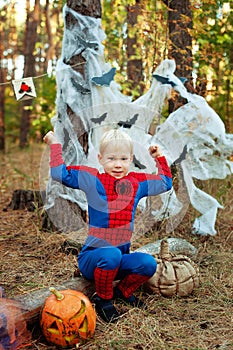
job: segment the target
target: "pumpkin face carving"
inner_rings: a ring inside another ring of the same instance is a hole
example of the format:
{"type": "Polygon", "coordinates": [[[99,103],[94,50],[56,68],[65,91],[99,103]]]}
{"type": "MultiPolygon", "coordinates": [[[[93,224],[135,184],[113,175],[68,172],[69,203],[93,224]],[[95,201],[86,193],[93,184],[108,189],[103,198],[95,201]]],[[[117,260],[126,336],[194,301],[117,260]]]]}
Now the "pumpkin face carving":
{"type": "Polygon", "coordinates": [[[49,296],[46,300],[42,310],[40,324],[44,335],[47,341],[54,344],[64,347],[68,347],[86,340],[92,337],[94,333],[96,324],[96,313],[89,299],[81,292],[73,290],[65,290],[59,293],[55,288],[50,288],[50,290],[53,294],[49,296]]]}
{"type": "Polygon", "coordinates": [[[169,251],[169,246],[167,241],[163,240],[161,243],[159,258],[155,260],[157,260],[157,269],[155,273],[146,283],[146,288],[150,291],[164,296],[169,297],[176,295],[183,297],[188,295],[192,293],[195,288],[199,286],[200,282],[199,276],[199,272],[198,268],[195,264],[189,257],[182,255],[172,255],[169,251]]]}

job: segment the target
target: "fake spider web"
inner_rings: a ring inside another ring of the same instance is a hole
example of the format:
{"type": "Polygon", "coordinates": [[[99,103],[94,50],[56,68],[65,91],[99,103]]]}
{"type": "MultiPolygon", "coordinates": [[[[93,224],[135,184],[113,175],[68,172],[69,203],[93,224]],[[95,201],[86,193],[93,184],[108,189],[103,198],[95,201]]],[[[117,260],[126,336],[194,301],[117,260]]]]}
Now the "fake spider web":
{"type": "MultiPolygon", "coordinates": [[[[169,219],[166,229],[169,234],[181,220],[190,202],[201,215],[194,220],[193,227],[193,232],[201,235],[216,235],[215,222],[218,209],[223,208],[217,200],[197,187],[193,179],[205,180],[214,178],[223,179],[232,174],[233,164],[230,158],[233,152],[233,134],[226,134],[224,123],[203,97],[188,92],[181,81],[174,74],[176,68],[174,60],[165,60],[158,66],[153,75],[150,89],[136,100],[132,102],[132,97],[122,94],[120,85],[114,81],[115,70],[104,58],[104,47],[101,42],[105,39],[105,34],[101,27],[101,20],[79,14],[65,5],[63,11],[64,19],[68,14],[75,20],[75,24],[64,29],[63,46],[61,57],[57,65],[57,97],[56,102],[57,114],[52,121],[55,133],[63,147],[63,158],[67,165],[85,164],[100,169],[97,161],[98,145],[102,132],[111,127],[121,128],[133,138],[135,156],[132,170],[149,172],[156,171],[153,161],[148,154],[148,147],[152,144],[159,144],[170,165],[178,162],[181,167],[187,193],[187,199],[181,203],[174,189],[160,196],[161,206],[152,211],[155,220],[169,219]],[[160,124],[160,114],[166,99],[170,95],[172,88],[183,97],[187,99],[188,103],[171,113],[164,123],[160,124]],[[85,61],[84,76],[73,67],[67,64],[73,56],[81,54],[85,61]],[[88,150],[84,150],[79,140],[86,132],[88,136],[88,150]],[[154,136],[148,133],[152,122],[157,126],[154,136]],[[173,222],[172,218],[178,215],[179,219],[173,222]]],[[[61,197],[77,204],[84,210],[88,209],[85,195],[82,191],[70,189],[50,179],[47,184],[47,196],[46,209],[53,207],[56,198],[61,197]]],[[[146,200],[141,200],[139,206],[142,211],[146,209],[146,200]]]]}

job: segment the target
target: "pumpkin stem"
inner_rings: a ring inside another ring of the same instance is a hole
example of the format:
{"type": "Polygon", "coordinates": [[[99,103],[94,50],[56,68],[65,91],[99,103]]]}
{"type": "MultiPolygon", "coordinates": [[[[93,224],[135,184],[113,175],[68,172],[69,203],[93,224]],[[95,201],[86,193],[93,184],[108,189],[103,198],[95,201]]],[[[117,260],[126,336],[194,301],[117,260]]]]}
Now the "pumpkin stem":
{"type": "Polygon", "coordinates": [[[57,290],[53,287],[50,287],[49,289],[51,293],[52,293],[56,296],[57,300],[61,300],[64,299],[64,295],[57,290]]]}
{"type": "Polygon", "coordinates": [[[160,255],[161,259],[168,260],[170,260],[171,256],[170,252],[169,247],[168,241],[165,239],[163,239],[160,246],[160,255]]]}

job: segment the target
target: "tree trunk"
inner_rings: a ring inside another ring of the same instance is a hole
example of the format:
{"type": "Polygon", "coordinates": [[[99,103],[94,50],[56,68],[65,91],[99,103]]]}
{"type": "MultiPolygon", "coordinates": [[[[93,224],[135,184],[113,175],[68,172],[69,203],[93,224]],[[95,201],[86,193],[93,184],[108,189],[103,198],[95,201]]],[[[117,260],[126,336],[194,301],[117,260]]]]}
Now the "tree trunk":
{"type": "Polygon", "coordinates": [[[45,17],[46,29],[48,37],[48,49],[46,54],[44,66],[45,66],[47,70],[48,65],[48,62],[53,58],[54,52],[54,43],[53,38],[51,25],[50,18],[50,1],[48,0],[46,0],[45,11],[45,17]]]}
{"type": "MultiPolygon", "coordinates": [[[[43,228],[48,227],[54,227],[58,230],[66,233],[83,228],[86,224],[86,212],[81,209],[77,204],[64,199],[58,195],[54,201],[53,206],[48,209],[47,208],[48,220],[43,222],[43,228]]],[[[72,125],[85,154],[87,154],[88,148],[88,135],[82,120],[72,109],[68,104],[66,100],[62,101],[62,105],[64,102],[64,109],[66,109],[67,115],[72,125]]],[[[101,18],[101,4],[99,0],[92,1],[88,0],[78,1],[80,0],[67,0],[67,6],[80,14],[96,18],[101,18]]],[[[65,63],[72,66],[72,69],[81,74],[87,87],[89,84],[89,80],[85,75],[85,60],[81,53],[75,54],[65,63]]],[[[77,25],[75,17],[73,17],[71,13],[65,16],[65,27],[68,29],[73,29],[77,25]]],[[[68,141],[63,144],[64,155],[69,142],[69,136],[67,131],[64,127],[63,132],[65,136],[67,132],[68,141]]],[[[64,117],[60,111],[58,107],[58,117],[60,120],[64,117]]],[[[58,90],[62,88],[58,84],[58,90]]],[[[49,192],[47,196],[51,196],[49,192]]]]}
{"type": "MultiPolygon", "coordinates": [[[[35,47],[37,40],[37,29],[39,20],[40,4],[40,0],[35,0],[34,10],[30,13],[30,3],[31,2],[27,1],[27,14],[25,36],[25,58],[24,77],[35,76],[35,58],[34,53],[35,47]]],[[[22,112],[20,130],[20,147],[25,147],[28,145],[28,141],[30,126],[30,119],[31,111],[32,99],[22,101],[22,112]]]]}
{"type": "Polygon", "coordinates": [[[233,107],[231,93],[231,81],[230,77],[232,77],[233,69],[233,50],[231,50],[229,61],[230,68],[228,77],[226,83],[226,121],[225,119],[226,125],[226,131],[229,133],[233,133],[233,120],[232,115],[233,107]]]}
{"type": "Polygon", "coordinates": [[[138,52],[139,48],[137,34],[136,28],[138,24],[138,17],[141,11],[140,10],[141,8],[140,1],[136,1],[135,5],[127,5],[127,28],[128,26],[127,35],[127,77],[130,84],[131,89],[135,90],[141,95],[143,92],[143,76],[142,59],[138,52]]]}
{"type": "MultiPolygon", "coordinates": [[[[174,59],[176,63],[176,72],[175,72],[178,77],[183,77],[187,78],[186,86],[188,91],[194,91],[192,83],[193,57],[192,59],[192,38],[190,34],[190,30],[192,29],[192,14],[190,0],[179,0],[175,1],[163,0],[163,2],[167,5],[168,9],[168,23],[169,37],[170,43],[168,53],[168,57],[174,59]]],[[[186,103],[187,101],[179,96],[177,96],[169,100],[169,113],[171,113],[182,105],[186,103]]]]}
{"type": "MultiPolygon", "coordinates": [[[[1,83],[0,88],[0,151],[5,151],[5,129],[4,124],[5,126],[4,120],[5,118],[4,113],[5,93],[5,85],[1,83]]],[[[0,82],[3,83],[5,82],[5,71],[3,65],[3,61],[4,43],[4,29],[3,31],[4,25],[4,19],[2,15],[0,15],[0,82]]]]}
{"type": "Polygon", "coordinates": [[[192,38],[190,34],[190,30],[192,29],[192,14],[190,0],[179,0],[175,1],[163,1],[168,7],[168,18],[169,38],[171,42],[168,53],[169,57],[175,59],[176,63],[176,74],[181,77],[192,78],[193,61],[192,54],[192,38]]]}
{"type": "Polygon", "coordinates": [[[77,230],[84,227],[87,220],[86,213],[76,204],[62,198],[57,198],[53,207],[48,210],[49,216],[47,214],[43,209],[43,205],[45,201],[46,193],[45,191],[28,190],[18,189],[13,192],[12,196],[11,201],[8,206],[11,210],[22,210],[26,209],[31,212],[39,209],[42,222],[41,228],[45,230],[54,231],[71,232],[77,230]],[[59,213],[57,212],[57,208],[59,208],[59,213]]]}
{"type": "Polygon", "coordinates": [[[11,201],[9,205],[9,208],[13,210],[21,210],[26,209],[29,211],[33,211],[37,208],[35,207],[39,207],[43,206],[43,197],[45,197],[45,192],[36,191],[32,190],[28,190],[18,189],[19,190],[14,190],[11,201]]]}
{"type": "Polygon", "coordinates": [[[233,131],[233,125],[230,110],[231,102],[230,104],[231,98],[230,79],[229,77],[226,82],[226,113],[225,122],[226,126],[226,130],[228,133],[232,133],[233,131]]]}
{"type": "Polygon", "coordinates": [[[67,6],[74,10],[75,11],[83,15],[90,16],[96,18],[101,18],[102,13],[101,4],[100,0],[67,0],[67,6]]]}
{"type": "MultiPolygon", "coordinates": [[[[6,86],[2,85],[0,87],[0,126],[0,151],[5,151],[5,120],[4,122],[5,116],[4,110],[5,92],[5,87],[6,86]]],[[[3,82],[4,82],[4,69],[2,68],[0,68],[0,81],[3,82]]],[[[1,45],[1,35],[0,37],[0,47],[1,45]]]]}

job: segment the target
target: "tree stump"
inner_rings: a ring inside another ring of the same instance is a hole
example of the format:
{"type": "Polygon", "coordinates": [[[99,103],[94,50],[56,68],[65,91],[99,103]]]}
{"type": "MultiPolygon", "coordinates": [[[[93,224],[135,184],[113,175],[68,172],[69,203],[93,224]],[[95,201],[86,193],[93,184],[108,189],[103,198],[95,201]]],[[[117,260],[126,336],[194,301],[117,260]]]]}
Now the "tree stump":
{"type": "Polygon", "coordinates": [[[14,190],[11,201],[8,207],[13,210],[21,210],[26,209],[29,211],[33,211],[37,208],[39,208],[43,206],[43,200],[45,197],[45,191],[30,190],[16,189],[18,190],[14,190]]]}
{"type": "Polygon", "coordinates": [[[51,208],[47,209],[43,214],[42,227],[44,229],[48,229],[53,231],[56,230],[64,233],[68,233],[74,231],[76,231],[86,226],[86,211],[82,210],[79,205],[66,199],[59,197],[55,199],[54,204],[51,208]]]}
{"type": "Polygon", "coordinates": [[[82,210],[77,204],[62,198],[56,198],[55,202],[53,207],[47,210],[44,209],[44,205],[46,198],[46,191],[30,190],[18,189],[13,192],[10,204],[7,207],[13,210],[23,210],[25,209],[32,212],[38,209],[40,211],[41,223],[41,227],[43,230],[54,231],[58,231],[62,232],[67,233],[78,230],[86,225],[87,218],[86,217],[86,211],[82,210]]]}

